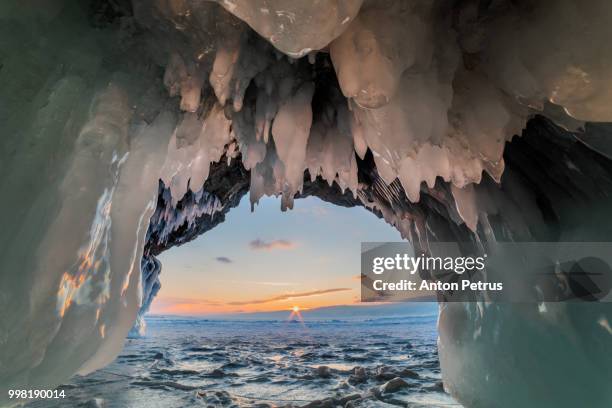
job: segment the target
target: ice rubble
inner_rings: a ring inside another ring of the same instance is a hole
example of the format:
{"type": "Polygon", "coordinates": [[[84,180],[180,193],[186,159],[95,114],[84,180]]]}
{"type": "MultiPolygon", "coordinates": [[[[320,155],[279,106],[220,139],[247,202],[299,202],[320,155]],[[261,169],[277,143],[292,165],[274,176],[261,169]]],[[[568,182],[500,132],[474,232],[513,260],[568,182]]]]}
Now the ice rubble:
{"type": "MultiPolygon", "coordinates": [[[[486,216],[508,205],[502,193],[483,194],[476,186],[485,176],[499,182],[504,170],[504,143],[520,132],[529,116],[555,106],[565,111],[555,117],[560,121],[612,121],[612,53],[609,48],[611,5],[606,0],[549,2],[385,0],[377,1],[342,0],[306,2],[258,1],[132,0],[131,7],[114,11],[94,30],[78,1],[52,0],[29,3],[7,2],[0,6],[0,123],[4,134],[0,156],[2,207],[0,308],[15,312],[3,315],[0,383],[16,386],[54,384],[75,372],[87,372],[106,364],[119,351],[142,303],[141,260],[149,219],[155,209],[159,179],[169,188],[173,205],[189,192],[199,191],[209,175],[211,162],[240,159],[249,173],[252,204],[264,195],[282,195],[281,208],[292,208],[294,196],[302,192],[305,171],[347,191],[410,237],[417,221],[362,195],[358,167],[370,150],[387,194],[415,203],[438,183],[448,183],[459,215],[472,232],[489,223],[486,216]]],[[[171,214],[177,223],[220,211],[219,198],[203,195],[206,205],[196,214],[171,214]]],[[[426,233],[422,224],[417,226],[418,234],[426,233]]]]}

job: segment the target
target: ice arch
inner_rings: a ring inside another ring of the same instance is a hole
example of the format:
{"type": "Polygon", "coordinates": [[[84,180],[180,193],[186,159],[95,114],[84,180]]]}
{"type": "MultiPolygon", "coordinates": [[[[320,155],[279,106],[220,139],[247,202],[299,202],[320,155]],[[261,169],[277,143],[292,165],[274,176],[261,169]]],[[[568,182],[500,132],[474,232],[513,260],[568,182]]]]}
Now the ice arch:
{"type": "MultiPolygon", "coordinates": [[[[609,39],[609,6],[606,1],[552,3],[489,1],[343,1],[286,3],[280,0],[207,2],[186,0],[126,1],[32,0],[0,4],[0,127],[2,131],[0,170],[0,385],[10,388],[35,388],[57,384],[74,373],[91,371],[112,360],[139,314],[154,297],[160,265],[153,256],[211,229],[249,189],[254,203],[263,195],[280,195],[283,207],[290,208],[294,198],[312,194],[341,206],[362,205],[394,226],[418,247],[432,240],[458,240],[482,247],[498,241],[609,240],[612,235],[609,213],[612,184],[608,125],[580,121],[610,121],[610,50],[596,46],[609,39]]],[[[500,306],[480,302],[442,306],[440,322],[440,355],[446,389],[469,407],[547,405],[554,398],[553,406],[610,406],[611,310],[606,304],[550,305],[545,314],[531,306],[500,306]]]]}

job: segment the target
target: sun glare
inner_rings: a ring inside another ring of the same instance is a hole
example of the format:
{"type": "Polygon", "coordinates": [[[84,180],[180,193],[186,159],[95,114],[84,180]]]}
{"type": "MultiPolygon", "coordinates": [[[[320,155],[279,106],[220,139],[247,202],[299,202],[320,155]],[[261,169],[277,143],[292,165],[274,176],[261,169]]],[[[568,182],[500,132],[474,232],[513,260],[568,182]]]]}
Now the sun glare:
{"type": "Polygon", "coordinates": [[[289,321],[297,321],[304,325],[304,321],[302,316],[300,312],[300,307],[296,305],[295,305],[291,308],[291,312],[288,318],[289,321]]]}

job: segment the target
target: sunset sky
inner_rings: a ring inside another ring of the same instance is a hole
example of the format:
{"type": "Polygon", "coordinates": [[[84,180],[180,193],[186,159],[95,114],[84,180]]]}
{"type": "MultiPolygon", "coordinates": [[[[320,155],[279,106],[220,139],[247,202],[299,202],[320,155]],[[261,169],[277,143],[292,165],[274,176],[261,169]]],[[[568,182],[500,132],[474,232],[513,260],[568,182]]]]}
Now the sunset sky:
{"type": "Polygon", "coordinates": [[[164,253],[159,258],[163,265],[161,276],[162,288],[151,308],[151,314],[206,314],[284,310],[289,310],[296,305],[303,309],[325,306],[352,304],[359,299],[360,247],[361,241],[398,241],[400,237],[397,231],[362,208],[344,208],[332,205],[315,198],[295,200],[294,209],[284,213],[280,211],[280,200],[273,198],[263,198],[254,213],[250,213],[250,204],[247,195],[238,207],[229,213],[224,223],[192,242],[164,253]]]}

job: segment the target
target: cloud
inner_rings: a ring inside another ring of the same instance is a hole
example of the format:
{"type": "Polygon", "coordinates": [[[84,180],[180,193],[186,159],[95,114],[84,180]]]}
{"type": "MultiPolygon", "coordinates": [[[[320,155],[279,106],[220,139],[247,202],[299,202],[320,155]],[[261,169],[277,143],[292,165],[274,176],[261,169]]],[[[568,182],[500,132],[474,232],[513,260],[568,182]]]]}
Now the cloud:
{"type": "Polygon", "coordinates": [[[255,304],[260,304],[278,301],[290,300],[291,299],[305,297],[317,296],[325,294],[352,290],[349,288],[331,288],[329,289],[317,290],[308,292],[290,293],[283,294],[267,298],[246,301],[242,301],[228,302],[227,305],[237,306],[255,304]]]}
{"type": "Polygon", "coordinates": [[[269,241],[267,242],[259,238],[257,238],[249,243],[249,247],[253,250],[284,250],[293,249],[296,245],[295,243],[287,240],[281,239],[269,241]]]}
{"type": "Polygon", "coordinates": [[[230,258],[223,256],[218,256],[220,257],[216,257],[215,260],[221,263],[224,263],[228,264],[233,262],[230,258]]]}

